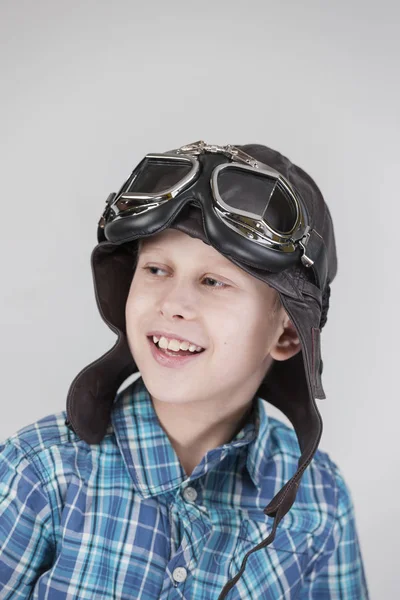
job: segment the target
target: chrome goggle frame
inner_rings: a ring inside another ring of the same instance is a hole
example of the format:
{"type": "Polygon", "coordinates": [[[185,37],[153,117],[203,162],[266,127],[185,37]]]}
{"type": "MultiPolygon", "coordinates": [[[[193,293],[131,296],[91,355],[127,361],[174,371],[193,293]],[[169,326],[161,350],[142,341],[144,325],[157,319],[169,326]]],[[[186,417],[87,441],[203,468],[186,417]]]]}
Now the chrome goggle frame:
{"type": "Polygon", "coordinates": [[[232,162],[224,163],[215,167],[212,173],[210,183],[212,192],[214,212],[224,224],[241,236],[262,246],[283,252],[294,252],[299,246],[302,250],[301,261],[305,267],[311,267],[315,262],[305,254],[311,229],[308,223],[307,213],[300,196],[290,182],[274,169],[259,161],[235,146],[229,145],[224,146],[208,145],[202,140],[163,154],[147,154],[139,164],[117,194],[110,194],[106,202],[107,205],[98,223],[99,228],[104,228],[107,223],[156,209],[177,196],[192,184],[199,177],[201,164],[196,156],[206,153],[220,153],[230,158],[232,162]],[[290,230],[285,232],[277,231],[259,215],[242,209],[234,208],[225,203],[219,192],[218,185],[218,175],[224,170],[232,167],[273,178],[282,191],[293,203],[296,213],[294,224],[290,230]],[[130,188],[135,180],[142,172],[140,167],[147,159],[190,166],[190,171],[171,187],[158,193],[149,194],[120,191],[130,188]]]}

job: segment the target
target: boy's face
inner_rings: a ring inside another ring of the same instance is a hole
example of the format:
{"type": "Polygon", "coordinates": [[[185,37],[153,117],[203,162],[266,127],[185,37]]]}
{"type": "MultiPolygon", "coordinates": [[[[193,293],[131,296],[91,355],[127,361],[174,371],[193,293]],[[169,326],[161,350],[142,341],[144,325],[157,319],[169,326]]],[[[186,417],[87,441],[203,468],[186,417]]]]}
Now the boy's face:
{"type": "Polygon", "coordinates": [[[253,277],[201,240],[174,229],[168,229],[143,240],[126,305],[126,324],[129,347],[149,393],[160,401],[179,403],[206,402],[215,407],[230,403],[237,405],[253,396],[272,361],[270,351],[277,350],[277,342],[282,336],[285,311],[281,306],[276,306],[277,292],[265,283],[253,277]],[[206,350],[178,368],[169,368],[161,364],[154,358],[148,337],[152,330],[171,332],[202,347],[206,350]]]}

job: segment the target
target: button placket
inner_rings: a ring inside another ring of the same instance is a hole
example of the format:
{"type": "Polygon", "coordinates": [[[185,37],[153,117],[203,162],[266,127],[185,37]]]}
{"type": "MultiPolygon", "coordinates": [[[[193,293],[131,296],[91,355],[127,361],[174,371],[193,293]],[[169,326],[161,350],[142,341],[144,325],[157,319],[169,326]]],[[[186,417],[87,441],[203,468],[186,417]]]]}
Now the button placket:
{"type": "Polygon", "coordinates": [[[196,499],[198,495],[196,489],[190,486],[189,486],[184,489],[183,494],[184,499],[188,501],[189,502],[194,502],[196,499]]]}
{"type": "Polygon", "coordinates": [[[184,582],[187,577],[187,570],[183,567],[178,567],[176,568],[175,568],[172,574],[175,581],[179,583],[184,582]]]}

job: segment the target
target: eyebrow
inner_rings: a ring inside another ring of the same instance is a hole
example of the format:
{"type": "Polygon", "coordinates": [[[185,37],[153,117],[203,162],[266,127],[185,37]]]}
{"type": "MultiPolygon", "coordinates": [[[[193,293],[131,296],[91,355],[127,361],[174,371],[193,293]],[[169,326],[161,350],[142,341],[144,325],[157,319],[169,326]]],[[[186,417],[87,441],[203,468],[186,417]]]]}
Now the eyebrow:
{"type": "MultiPolygon", "coordinates": [[[[235,265],[229,261],[229,259],[224,260],[224,256],[223,258],[222,254],[220,258],[210,258],[209,262],[213,264],[214,265],[222,267],[231,268],[234,270],[235,265]]],[[[156,246],[153,246],[149,247],[142,247],[141,252],[141,254],[150,253],[153,251],[159,251],[163,253],[165,252],[165,249],[161,247],[156,246]]]]}
{"type": "Polygon", "coordinates": [[[164,250],[163,248],[156,246],[142,246],[141,253],[146,253],[154,251],[159,251],[163,252],[164,250]]]}

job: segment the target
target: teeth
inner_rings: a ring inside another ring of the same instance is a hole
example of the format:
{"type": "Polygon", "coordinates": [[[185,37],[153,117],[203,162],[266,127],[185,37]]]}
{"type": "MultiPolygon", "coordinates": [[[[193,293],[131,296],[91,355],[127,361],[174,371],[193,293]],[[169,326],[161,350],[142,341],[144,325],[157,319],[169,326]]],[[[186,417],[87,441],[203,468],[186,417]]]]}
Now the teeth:
{"type": "Polygon", "coordinates": [[[157,337],[159,336],[153,336],[153,340],[156,345],[157,343],[159,347],[163,349],[169,349],[174,351],[183,350],[188,350],[191,352],[198,352],[204,349],[200,346],[197,346],[186,341],[181,342],[175,339],[168,340],[165,336],[157,337]]]}

